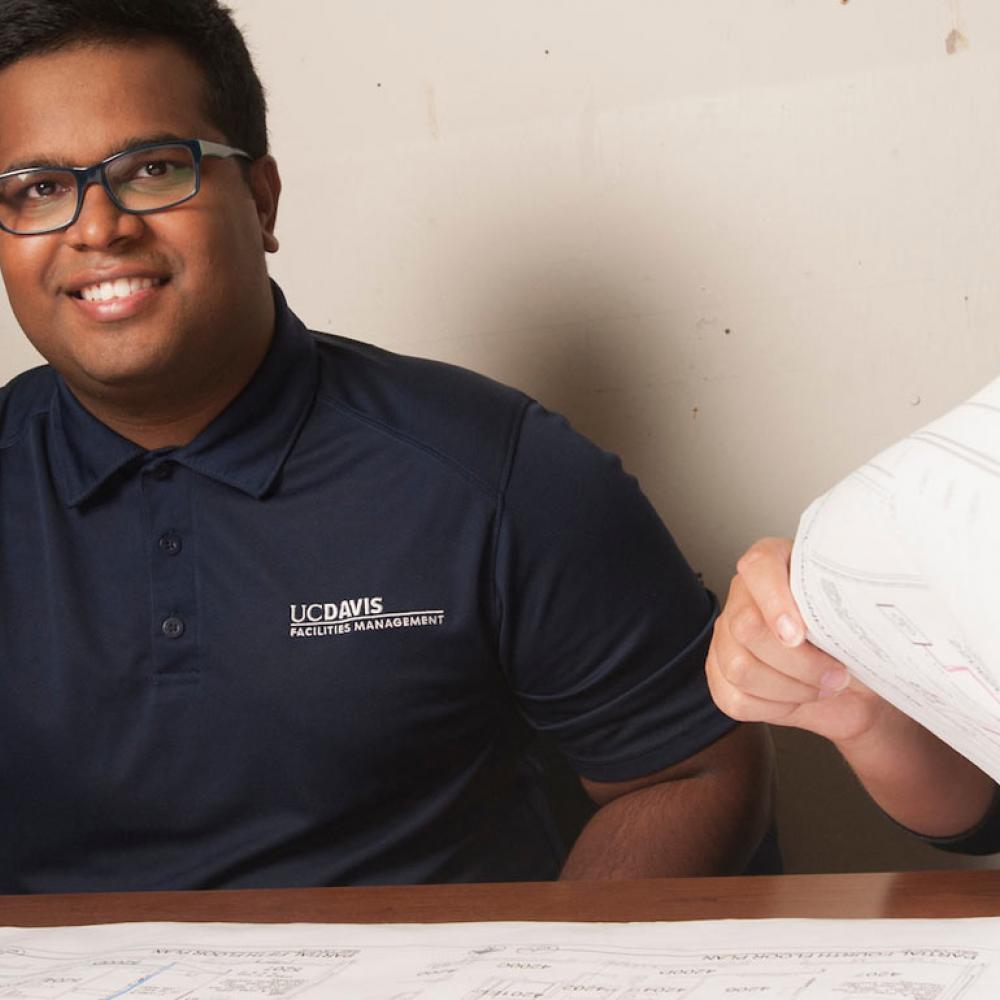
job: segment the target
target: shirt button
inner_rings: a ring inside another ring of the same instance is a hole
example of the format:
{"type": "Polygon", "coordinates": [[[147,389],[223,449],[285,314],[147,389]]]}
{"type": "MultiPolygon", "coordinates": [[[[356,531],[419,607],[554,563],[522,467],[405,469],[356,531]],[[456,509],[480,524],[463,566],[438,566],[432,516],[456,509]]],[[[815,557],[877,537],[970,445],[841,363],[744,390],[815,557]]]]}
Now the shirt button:
{"type": "Polygon", "coordinates": [[[170,556],[176,555],[182,550],[182,540],[180,536],[173,532],[166,532],[158,539],[158,546],[163,553],[170,556]]]}
{"type": "Polygon", "coordinates": [[[154,479],[160,481],[164,481],[170,479],[172,475],[172,463],[164,462],[152,467],[149,471],[150,476],[154,479]]]}
{"type": "Polygon", "coordinates": [[[170,639],[175,639],[181,637],[185,630],[185,624],[182,618],[176,615],[172,615],[164,619],[161,625],[161,630],[164,636],[170,639]]]}

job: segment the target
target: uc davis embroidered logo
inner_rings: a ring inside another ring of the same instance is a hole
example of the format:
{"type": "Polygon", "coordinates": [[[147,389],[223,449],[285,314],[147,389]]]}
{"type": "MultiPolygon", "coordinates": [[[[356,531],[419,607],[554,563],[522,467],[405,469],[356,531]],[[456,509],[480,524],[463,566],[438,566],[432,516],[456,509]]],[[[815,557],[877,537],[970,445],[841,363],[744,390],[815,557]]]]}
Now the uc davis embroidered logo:
{"type": "Polygon", "coordinates": [[[403,611],[386,611],[383,598],[379,595],[329,602],[290,604],[289,634],[291,638],[306,638],[334,636],[358,632],[382,631],[403,628],[438,626],[444,623],[445,615],[444,609],[403,611]]]}

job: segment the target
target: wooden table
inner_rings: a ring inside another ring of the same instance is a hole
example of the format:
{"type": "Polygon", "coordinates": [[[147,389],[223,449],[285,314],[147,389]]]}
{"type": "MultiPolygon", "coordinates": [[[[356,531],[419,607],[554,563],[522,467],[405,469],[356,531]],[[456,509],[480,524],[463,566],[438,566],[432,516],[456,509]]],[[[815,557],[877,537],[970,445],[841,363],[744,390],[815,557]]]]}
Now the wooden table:
{"type": "Polygon", "coordinates": [[[1000,916],[1000,870],[676,879],[610,882],[584,882],[191,892],[127,893],[0,897],[0,925],[41,926],[131,921],[344,922],[424,922],[502,920],[628,921],[782,917],[927,917],[1000,916]]]}

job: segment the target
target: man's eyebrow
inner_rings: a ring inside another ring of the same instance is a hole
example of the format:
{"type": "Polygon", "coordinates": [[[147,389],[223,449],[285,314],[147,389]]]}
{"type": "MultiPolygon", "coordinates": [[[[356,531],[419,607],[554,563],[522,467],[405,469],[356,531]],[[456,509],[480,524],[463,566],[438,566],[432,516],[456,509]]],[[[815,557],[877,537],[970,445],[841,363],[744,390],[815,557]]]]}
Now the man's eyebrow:
{"type": "MultiPolygon", "coordinates": [[[[20,158],[0,168],[0,173],[16,172],[34,168],[63,169],[82,166],[67,158],[44,155],[39,155],[20,158]]],[[[169,142],[187,139],[175,133],[163,132],[128,137],[116,144],[115,148],[108,151],[101,160],[134,147],[152,143],[169,142]]]]}

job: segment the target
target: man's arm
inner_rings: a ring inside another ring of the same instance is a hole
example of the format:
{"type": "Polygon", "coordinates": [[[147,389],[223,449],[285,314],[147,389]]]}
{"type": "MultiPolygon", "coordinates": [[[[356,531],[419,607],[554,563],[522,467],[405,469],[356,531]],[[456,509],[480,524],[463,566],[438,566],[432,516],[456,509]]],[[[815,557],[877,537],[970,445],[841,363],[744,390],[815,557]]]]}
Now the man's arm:
{"type": "Polygon", "coordinates": [[[609,783],[581,780],[586,791],[600,807],[584,828],[568,856],[561,879],[642,878],[664,876],[736,874],[742,871],[767,829],[772,813],[772,749],[764,726],[740,726],[705,749],[674,766],[633,781],[609,783]]]}
{"type": "Polygon", "coordinates": [[[725,609],[717,621],[706,664],[709,687],[718,706],[734,719],[797,727],[832,740],[877,804],[902,825],[927,837],[949,837],[973,828],[986,815],[996,788],[990,778],[946,744],[849,675],[842,664],[805,641],[805,627],[789,588],[790,541],[766,538],[752,546],[738,564],[725,609]]]}

